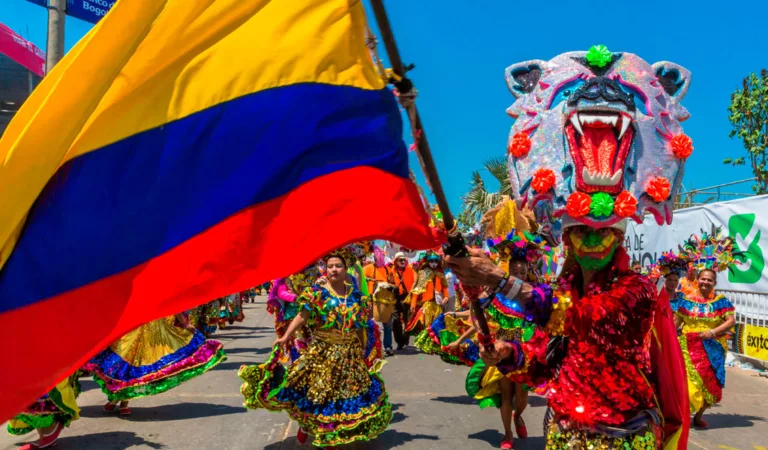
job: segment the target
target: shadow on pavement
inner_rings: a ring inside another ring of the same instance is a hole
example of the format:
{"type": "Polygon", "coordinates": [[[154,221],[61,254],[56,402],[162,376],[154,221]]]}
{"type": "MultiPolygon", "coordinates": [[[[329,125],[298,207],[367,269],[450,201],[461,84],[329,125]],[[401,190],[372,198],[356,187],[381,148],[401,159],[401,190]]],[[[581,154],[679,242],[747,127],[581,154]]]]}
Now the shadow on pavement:
{"type": "Polygon", "coordinates": [[[545,448],[546,441],[544,437],[539,436],[535,437],[531,437],[524,439],[520,439],[516,438],[514,442],[514,448],[517,450],[539,450],[545,448]]]}
{"type": "Polygon", "coordinates": [[[407,356],[416,355],[431,356],[433,355],[428,355],[423,353],[416,348],[412,346],[408,346],[400,350],[395,350],[395,356],[407,356]]]}
{"type": "MultiPolygon", "coordinates": [[[[467,395],[459,395],[455,396],[439,396],[431,399],[432,401],[436,401],[445,403],[461,405],[474,405],[475,403],[474,399],[473,399],[467,395]]],[[[530,407],[543,407],[547,406],[547,401],[545,398],[533,395],[530,395],[528,402],[530,407]]]]}
{"type": "Polygon", "coordinates": [[[92,390],[101,390],[98,384],[94,381],[92,377],[88,376],[89,377],[82,377],[79,379],[81,392],[86,392],[92,390]]]}
{"type": "Polygon", "coordinates": [[[69,437],[63,436],[57,441],[56,448],[60,450],[79,449],[99,449],[122,450],[131,448],[144,447],[155,449],[162,449],[166,447],[164,444],[150,441],[132,432],[119,431],[117,432],[112,432],[94,433],[82,436],[69,437]]]}
{"type": "Polygon", "coordinates": [[[534,407],[546,407],[547,405],[547,399],[543,397],[541,397],[537,395],[530,394],[528,398],[528,400],[529,406],[534,407]]]}
{"type": "MultiPolygon", "coordinates": [[[[718,429],[751,427],[755,426],[755,422],[765,422],[767,421],[766,417],[721,413],[704,413],[704,419],[710,426],[706,429],[696,429],[705,432],[708,430],[718,429]]],[[[691,426],[694,428],[692,423],[691,426]]]]}
{"type": "Polygon", "coordinates": [[[222,335],[226,336],[226,332],[230,330],[251,330],[255,332],[274,331],[274,328],[270,327],[262,327],[256,326],[254,327],[238,325],[232,325],[221,331],[223,332],[222,335]]]}
{"type": "Polygon", "coordinates": [[[257,365],[263,363],[267,358],[265,357],[260,360],[246,361],[227,361],[219,364],[211,370],[214,371],[221,371],[234,370],[235,375],[242,365],[257,365]]]}
{"type": "MultiPolygon", "coordinates": [[[[384,432],[375,439],[367,442],[363,441],[341,447],[348,450],[378,450],[389,449],[410,442],[418,440],[426,440],[435,441],[440,440],[438,436],[419,434],[412,434],[389,429],[384,432]]],[[[317,448],[310,446],[311,442],[311,437],[306,446],[298,444],[295,437],[290,437],[283,441],[270,444],[264,447],[264,450],[282,450],[304,448],[317,448]]]]}
{"type": "MultiPolygon", "coordinates": [[[[492,429],[488,429],[483,431],[469,435],[468,438],[485,442],[489,444],[494,448],[498,448],[503,438],[503,435],[500,430],[492,429]]],[[[523,439],[515,438],[514,443],[514,448],[517,450],[538,450],[545,447],[545,439],[540,436],[523,439]]],[[[502,427],[501,422],[498,427],[502,427]]]]}
{"type": "MultiPolygon", "coordinates": [[[[157,406],[149,406],[145,407],[141,406],[140,400],[131,403],[132,415],[122,420],[137,422],[149,421],[156,422],[182,420],[243,413],[247,411],[245,407],[237,407],[226,405],[202,403],[181,403],[157,406]]],[[[116,413],[108,413],[104,412],[101,405],[81,407],[81,416],[93,418],[104,417],[118,417],[116,413]]]]}
{"type": "MultiPolygon", "coordinates": [[[[467,439],[479,440],[488,443],[494,447],[494,448],[498,448],[501,442],[502,438],[502,434],[499,430],[495,429],[486,429],[486,430],[469,435],[467,439]]],[[[498,424],[501,426],[501,423],[498,424]]]]}
{"type": "Polygon", "coordinates": [[[392,406],[391,404],[393,413],[392,418],[390,424],[395,424],[401,422],[403,422],[408,416],[398,411],[403,406],[403,404],[393,403],[392,406]]]}
{"type": "Polygon", "coordinates": [[[475,400],[467,395],[458,395],[456,396],[439,396],[431,399],[432,401],[436,401],[445,403],[461,405],[475,405],[475,400]]]}
{"type": "Polygon", "coordinates": [[[371,443],[365,444],[363,448],[373,448],[388,449],[410,442],[418,440],[438,441],[440,438],[435,435],[415,434],[389,429],[380,435],[373,441],[371,443]]]}
{"type": "Polygon", "coordinates": [[[261,331],[254,332],[234,333],[226,333],[218,332],[213,334],[208,337],[208,339],[218,340],[227,339],[252,338],[257,338],[259,333],[266,333],[261,331]]]}

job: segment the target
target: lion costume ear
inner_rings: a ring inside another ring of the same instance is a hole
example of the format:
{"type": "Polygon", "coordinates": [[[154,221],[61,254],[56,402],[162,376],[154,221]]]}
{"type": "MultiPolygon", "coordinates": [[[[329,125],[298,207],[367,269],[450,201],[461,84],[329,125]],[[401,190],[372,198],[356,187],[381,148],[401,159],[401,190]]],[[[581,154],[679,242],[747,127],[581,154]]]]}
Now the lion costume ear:
{"type": "Polygon", "coordinates": [[[508,86],[512,94],[517,98],[523,95],[532,93],[535,90],[544,70],[546,70],[548,62],[541,60],[531,60],[509,66],[505,71],[505,78],[508,86]]]}
{"type": "Polygon", "coordinates": [[[668,95],[680,102],[685,96],[690,85],[691,77],[691,72],[681,66],[671,62],[661,61],[653,64],[652,68],[660,84],[668,95]]]}

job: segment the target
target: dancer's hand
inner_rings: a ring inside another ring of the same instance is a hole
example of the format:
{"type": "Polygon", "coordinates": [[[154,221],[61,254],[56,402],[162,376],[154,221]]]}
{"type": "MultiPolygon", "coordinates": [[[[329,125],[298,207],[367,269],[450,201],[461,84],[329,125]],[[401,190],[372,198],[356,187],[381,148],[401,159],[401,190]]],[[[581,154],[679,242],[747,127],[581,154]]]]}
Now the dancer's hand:
{"type": "Polygon", "coordinates": [[[493,346],[489,347],[485,347],[481,346],[481,351],[480,349],[479,355],[482,361],[488,366],[494,366],[500,362],[502,358],[500,353],[493,346]]]}
{"type": "Polygon", "coordinates": [[[481,249],[467,248],[469,256],[465,257],[446,256],[446,264],[463,284],[470,286],[485,286],[493,289],[497,287],[505,275],[503,270],[496,266],[490,258],[481,249]]]}
{"type": "Polygon", "coordinates": [[[273,347],[278,346],[283,347],[287,342],[288,341],[288,337],[287,336],[283,336],[283,337],[276,339],[273,345],[273,347]]]}
{"type": "Polygon", "coordinates": [[[447,348],[450,352],[451,351],[458,348],[460,344],[460,340],[459,342],[458,340],[448,344],[447,348]]]}

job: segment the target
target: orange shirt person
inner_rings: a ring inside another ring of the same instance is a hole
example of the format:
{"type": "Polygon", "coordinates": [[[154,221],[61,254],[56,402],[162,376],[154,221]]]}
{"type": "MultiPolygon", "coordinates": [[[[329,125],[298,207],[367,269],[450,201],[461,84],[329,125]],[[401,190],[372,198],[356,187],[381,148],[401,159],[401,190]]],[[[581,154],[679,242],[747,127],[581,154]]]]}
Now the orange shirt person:
{"type": "Polygon", "coordinates": [[[413,288],[416,280],[416,273],[413,268],[409,265],[404,253],[398,252],[395,256],[392,265],[388,268],[393,276],[394,283],[396,287],[396,297],[401,300],[406,298],[413,288]]]}
{"type": "Polygon", "coordinates": [[[363,271],[364,275],[367,280],[368,287],[368,291],[372,296],[375,291],[376,287],[378,283],[383,283],[388,282],[388,276],[389,272],[387,266],[376,266],[375,263],[371,263],[364,266],[363,271]]]}

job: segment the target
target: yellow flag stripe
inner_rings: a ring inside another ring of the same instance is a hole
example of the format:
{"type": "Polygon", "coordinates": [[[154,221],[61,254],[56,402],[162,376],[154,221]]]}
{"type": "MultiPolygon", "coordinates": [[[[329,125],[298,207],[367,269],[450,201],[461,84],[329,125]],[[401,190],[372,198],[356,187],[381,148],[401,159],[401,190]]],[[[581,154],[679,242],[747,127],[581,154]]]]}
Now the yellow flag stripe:
{"type": "Polygon", "coordinates": [[[0,178],[5,186],[16,186],[20,189],[0,189],[0,206],[5,218],[0,225],[0,269],[10,255],[29,208],[59,167],[73,158],[227,101],[266,89],[300,83],[320,83],[377,90],[385,86],[374,66],[365,43],[366,15],[359,0],[132,0],[117,2],[111,11],[64,59],[43,81],[24,105],[0,142],[0,178]]]}
{"type": "MultiPolygon", "coordinates": [[[[187,116],[223,102],[266,89],[298,83],[323,83],[377,90],[385,86],[372,63],[365,41],[365,14],[359,0],[333,0],[311,1],[283,0],[210,0],[204,1],[170,0],[104,97],[72,147],[72,157],[79,155],[132,135],[187,116]]],[[[113,16],[107,26],[121,26],[118,16],[113,16]]]]}

